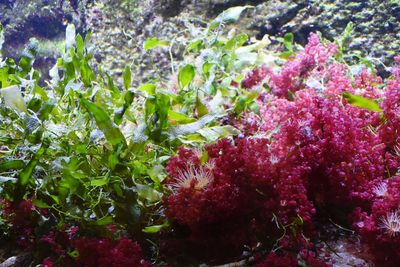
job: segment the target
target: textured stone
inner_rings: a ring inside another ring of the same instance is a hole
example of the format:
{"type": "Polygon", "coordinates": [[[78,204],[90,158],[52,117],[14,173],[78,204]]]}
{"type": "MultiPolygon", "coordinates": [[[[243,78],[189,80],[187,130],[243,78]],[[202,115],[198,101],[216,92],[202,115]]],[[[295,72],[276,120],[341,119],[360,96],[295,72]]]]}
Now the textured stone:
{"type": "MultiPolygon", "coordinates": [[[[140,73],[137,77],[137,82],[150,77],[168,76],[169,70],[169,54],[161,49],[156,52],[151,51],[146,53],[142,48],[143,42],[150,37],[157,37],[168,40],[174,40],[177,33],[185,29],[185,23],[190,22],[208,21],[227,8],[238,5],[250,4],[256,7],[247,11],[235,27],[251,36],[261,38],[265,34],[272,36],[281,36],[288,32],[294,33],[296,42],[304,45],[311,32],[320,31],[323,36],[333,41],[341,34],[349,22],[354,22],[354,36],[348,47],[349,50],[370,58],[376,58],[375,62],[383,61],[386,65],[390,65],[395,54],[399,53],[400,41],[398,37],[400,26],[397,22],[400,10],[399,5],[392,1],[379,1],[335,0],[305,1],[275,0],[264,1],[212,0],[167,0],[155,1],[147,0],[138,2],[138,12],[135,17],[129,17],[129,13],[120,8],[113,2],[113,12],[102,9],[104,20],[106,26],[98,28],[94,24],[95,38],[99,48],[98,53],[103,54],[101,57],[106,66],[111,66],[108,62],[112,61],[113,69],[109,70],[114,74],[121,73],[124,65],[132,63],[133,72],[140,73]],[[111,41],[111,45],[119,52],[111,55],[103,49],[105,40],[103,36],[111,36],[116,36],[111,41]],[[110,26],[116,24],[123,27],[125,34],[114,35],[116,30],[110,26]],[[133,48],[126,45],[128,39],[137,46],[133,48]],[[154,54],[155,58],[151,61],[147,54],[154,54]]],[[[172,52],[180,60],[179,48],[175,47],[172,52]]],[[[384,72],[384,68],[380,64],[379,69],[384,72]]]]}
{"type": "MultiPolygon", "coordinates": [[[[0,20],[6,27],[6,40],[5,49],[9,55],[18,55],[21,51],[21,45],[31,37],[36,37],[40,40],[60,40],[63,36],[66,20],[73,21],[82,32],[89,28],[93,31],[93,42],[96,48],[95,59],[109,72],[115,77],[121,74],[126,65],[131,65],[135,76],[135,84],[144,81],[168,76],[170,72],[170,55],[168,50],[161,48],[145,52],[142,47],[145,40],[150,37],[156,37],[174,42],[171,52],[177,62],[181,59],[184,44],[188,41],[189,35],[184,31],[188,22],[197,25],[203,25],[225,9],[233,6],[248,4],[256,7],[246,11],[239,22],[235,26],[238,30],[260,39],[265,34],[272,36],[281,36],[288,32],[294,33],[295,41],[304,45],[310,32],[320,31],[323,36],[333,41],[341,34],[349,22],[354,23],[354,36],[348,47],[348,51],[360,54],[377,62],[382,61],[386,65],[390,65],[394,55],[400,52],[400,23],[400,7],[398,1],[326,0],[270,0],[266,1],[260,0],[134,0],[39,1],[19,0],[0,0],[0,20]]],[[[383,65],[379,65],[380,72],[385,72],[383,65]]]]}

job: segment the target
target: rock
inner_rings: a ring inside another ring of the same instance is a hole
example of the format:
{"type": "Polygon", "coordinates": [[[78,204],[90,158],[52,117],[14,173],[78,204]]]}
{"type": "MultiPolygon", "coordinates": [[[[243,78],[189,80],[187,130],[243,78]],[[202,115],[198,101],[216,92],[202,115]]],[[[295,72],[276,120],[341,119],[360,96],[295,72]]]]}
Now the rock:
{"type": "Polygon", "coordinates": [[[84,0],[80,1],[74,0],[65,0],[55,1],[45,0],[41,1],[21,0],[0,0],[0,23],[4,26],[5,42],[3,47],[4,51],[4,56],[18,59],[24,48],[31,38],[36,38],[43,47],[44,54],[39,54],[35,66],[39,68],[43,67],[43,71],[46,73],[50,66],[48,64],[54,64],[55,51],[46,52],[50,42],[59,42],[60,39],[64,40],[66,23],[70,22],[74,23],[80,33],[87,31],[86,24],[86,11],[88,6],[93,0],[84,0]]]}
{"type": "MultiPolygon", "coordinates": [[[[390,66],[395,54],[399,53],[400,41],[399,35],[400,31],[400,6],[398,1],[326,0],[268,0],[171,0],[82,0],[39,1],[19,0],[0,0],[0,20],[6,27],[6,55],[18,55],[22,50],[22,44],[27,42],[32,36],[42,41],[50,40],[60,42],[64,35],[65,21],[72,21],[82,33],[90,28],[93,32],[92,41],[96,48],[95,58],[101,66],[115,77],[122,72],[126,65],[131,65],[135,74],[134,84],[154,79],[167,78],[170,74],[170,52],[162,48],[151,51],[144,51],[142,47],[147,38],[154,37],[175,42],[171,52],[177,63],[181,58],[184,44],[190,39],[189,35],[182,33],[188,22],[198,25],[204,25],[204,21],[209,21],[229,7],[248,4],[255,7],[246,11],[239,22],[235,26],[240,31],[260,39],[266,34],[273,36],[281,36],[288,32],[293,32],[296,42],[304,45],[311,32],[320,31],[324,37],[333,41],[341,34],[350,21],[354,24],[354,32],[348,50],[390,66]],[[178,34],[184,38],[176,40],[178,34]]],[[[385,67],[381,64],[377,65],[381,73],[385,74],[385,67]]],[[[37,60],[43,64],[55,61],[46,59],[37,60]]]]}
{"type": "Polygon", "coordinates": [[[22,253],[22,254],[15,256],[10,257],[6,260],[4,262],[0,263],[0,267],[22,267],[29,266],[33,259],[31,254],[27,253],[22,253]]]}
{"type": "MultiPolygon", "coordinates": [[[[274,0],[267,1],[211,0],[148,0],[136,2],[136,6],[131,6],[129,10],[116,2],[103,0],[103,8],[99,8],[102,20],[92,24],[94,40],[98,49],[102,63],[112,74],[121,73],[125,65],[132,63],[133,73],[139,73],[135,80],[136,84],[153,78],[166,77],[170,74],[170,61],[168,53],[160,49],[148,52],[142,50],[142,46],[145,40],[150,37],[156,37],[167,40],[175,40],[176,34],[184,29],[187,22],[209,21],[225,9],[233,6],[246,4],[254,5],[254,9],[248,10],[236,26],[241,31],[260,39],[265,34],[273,36],[281,36],[288,32],[294,33],[295,41],[303,45],[307,43],[307,38],[311,32],[320,31],[323,36],[333,41],[341,34],[349,22],[353,22],[355,28],[353,39],[348,49],[361,54],[365,57],[374,57],[388,65],[393,61],[394,52],[399,50],[400,41],[396,34],[400,32],[400,26],[397,22],[399,15],[400,9],[398,4],[381,1],[336,0],[304,1],[274,0]],[[107,9],[107,5],[113,5],[113,10],[107,9]],[[153,55],[153,59],[149,59],[149,55],[153,55]],[[112,26],[118,25],[117,30],[112,26]],[[127,43],[134,43],[133,47],[127,43]],[[106,38],[113,35],[112,39],[106,38]],[[153,70],[156,65],[158,70],[153,70]]],[[[181,47],[176,46],[172,51],[179,61],[181,47]]],[[[380,71],[384,71],[381,65],[380,71]]]]}

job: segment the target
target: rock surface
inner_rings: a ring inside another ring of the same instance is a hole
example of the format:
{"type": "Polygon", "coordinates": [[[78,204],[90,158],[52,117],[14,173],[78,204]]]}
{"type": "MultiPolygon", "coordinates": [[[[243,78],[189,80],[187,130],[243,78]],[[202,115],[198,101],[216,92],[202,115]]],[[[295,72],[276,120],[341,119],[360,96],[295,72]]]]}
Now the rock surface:
{"type": "Polygon", "coordinates": [[[64,40],[66,24],[69,22],[74,23],[80,32],[86,31],[86,23],[88,6],[93,0],[38,0],[34,1],[28,0],[0,0],[0,23],[4,26],[5,42],[3,47],[4,51],[4,56],[9,57],[18,58],[21,54],[25,46],[31,38],[37,39],[41,47],[35,66],[41,69],[47,71],[49,66],[55,63],[55,57],[58,53],[58,45],[64,40]]]}
{"type": "MultiPolygon", "coordinates": [[[[20,55],[23,45],[33,36],[44,42],[49,54],[57,54],[57,45],[50,45],[47,40],[62,42],[66,21],[73,22],[82,33],[89,28],[93,31],[93,42],[97,50],[95,57],[100,64],[115,77],[119,77],[126,65],[131,65],[133,73],[137,73],[135,83],[145,80],[168,76],[170,58],[169,51],[158,49],[146,52],[142,49],[143,43],[148,37],[157,37],[171,41],[181,35],[188,22],[200,24],[213,18],[225,9],[233,6],[249,4],[256,8],[247,10],[237,26],[240,31],[259,38],[266,34],[273,36],[281,36],[288,32],[294,33],[296,43],[305,44],[310,32],[320,31],[324,37],[333,40],[342,33],[349,21],[355,25],[353,39],[348,47],[351,51],[373,59],[383,71],[382,60],[385,65],[390,65],[394,55],[400,52],[400,2],[396,0],[381,1],[377,0],[296,0],[182,0],[88,0],[78,1],[74,0],[40,1],[18,0],[0,0],[0,20],[6,27],[6,55],[20,55]],[[148,55],[152,53],[152,60],[148,55]]],[[[178,45],[171,51],[179,62],[182,50],[178,45]]],[[[44,64],[54,63],[50,55],[44,55],[44,64]]],[[[180,38],[181,43],[185,43],[185,39],[180,38]]]]}
{"type": "MultiPolygon", "coordinates": [[[[348,47],[350,51],[374,60],[380,70],[385,71],[380,61],[386,65],[390,65],[395,54],[400,53],[400,24],[396,23],[400,18],[400,6],[398,1],[329,0],[309,1],[273,0],[266,1],[254,0],[250,1],[230,0],[163,0],[159,1],[147,0],[138,2],[134,8],[128,9],[123,7],[115,1],[109,1],[99,0],[103,5],[94,10],[100,14],[102,19],[89,23],[94,32],[94,42],[98,48],[98,57],[112,74],[116,76],[120,75],[126,64],[131,64],[134,73],[138,73],[136,81],[141,81],[145,78],[156,78],[169,71],[169,56],[166,50],[159,49],[151,51],[154,61],[150,61],[148,54],[142,48],[143,42],[150,37],[156,37],[168,40],[173,40],[177,37],[177,33],[184,30],[186,22],[208,21],[227,8],[234,6],[248,4],[256,7],[247,11],[237,25],[240,31],[259,38],[266,34],[273,36],[281,36],[288,32],[294,33],[295,41],[304,45],[310,32],[320,31],[323,36],[333,41],[338,36],[342,33],[349,22],[354,23],[354,35],[348,47]]],[[[179,58],[180,52],[174,50],[173,54],[179,58]]]]}

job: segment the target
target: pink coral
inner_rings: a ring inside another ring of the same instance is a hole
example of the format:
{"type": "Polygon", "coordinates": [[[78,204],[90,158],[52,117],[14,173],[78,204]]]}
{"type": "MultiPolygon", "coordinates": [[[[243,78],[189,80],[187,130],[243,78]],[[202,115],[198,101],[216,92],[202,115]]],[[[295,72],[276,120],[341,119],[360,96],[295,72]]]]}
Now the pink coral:
{"type": "Polygon", "coordinates": [[[72,242],[79,253],[79,257],[77,259],[77,264],[80,266],[89,267],[93,266],[94,267],[111,267],[113,266],[118,267],[145,266],[151,266],[143,259],[142,250],[138,243],[134,242],[126,237],[124,237],[116,241],[105,238],[102,239],[81,237],[72,242]]]}
{"type": "Polygon", "coordinates": [[[272,89],[272,93],[280,97],[289,97],[289,94],[305,88],[305,81],[313,70],[320,72],[325,69],[330,57],[337,52],[337,47],[333,44],[325,45],[321,43],[317,34],[311,34],[309,38],[308,42],[303,51],[298,54],[294,59],[287,61],[278,74],[276,74],[271,71],[268,72],[270,81],[269,83],[272,89]]]}

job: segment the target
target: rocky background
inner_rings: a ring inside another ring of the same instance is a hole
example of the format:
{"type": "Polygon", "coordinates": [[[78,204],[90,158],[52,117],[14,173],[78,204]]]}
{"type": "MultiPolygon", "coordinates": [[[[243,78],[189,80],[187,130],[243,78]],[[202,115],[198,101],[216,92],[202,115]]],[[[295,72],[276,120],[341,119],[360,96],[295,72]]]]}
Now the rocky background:
{"type": "MultiPolygon", "coordinates": [[[[288,32],[294,33],[296,43],[305,44],[310,32],[319,31],[328,39],[333,40],[341,33],[349,22],[353,22],[355,31],[349,49],[375,61],[378,65],[380,61],[389,66],[394,55],[400,53],[400,0],[299,0],[295,1],[283,0],[115,0],[0,0],[0,20],[6,29],[5,55],[17,57],[22,53],[24,45],[33,37],[40,41],[40,55],[36,63],[44,72],[54,63],[54,59],[62,48],[65,27],[68,22],[74,23],[79,31],[84,33],[90,29],[93,33],[92,41],[96,48],[95,57],[98,63],[115,77],[119,77],[126,65],[131,65],[136,78],[135,83],[148,79],[168,76],[169,70],[169,51],[158,49],[148,52],[142,49],[143,42],[150,37],[157,37],[168,40],[175,40],[179,36],[186,36],[182,33],[188,23],[203,25],[225,9],[233,6],[248,4],[256,7],[247,11],[237,26],[239,30],[260,39],[265,33],[271,36],[281,36],[288,32]],[[152,52],[152,57],[147,56],[152,52]]],[[[172,49],[174,57],[179,61],[182,52],[178,45],[172,49]]],[[[184,43],[184,38],[180,37],[177,42],[184,43]]],[[[379,69],[384,72],[382,63],[379,69]]]]}

